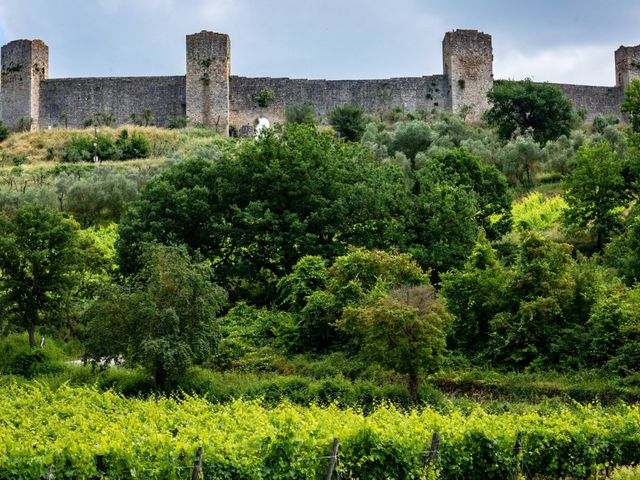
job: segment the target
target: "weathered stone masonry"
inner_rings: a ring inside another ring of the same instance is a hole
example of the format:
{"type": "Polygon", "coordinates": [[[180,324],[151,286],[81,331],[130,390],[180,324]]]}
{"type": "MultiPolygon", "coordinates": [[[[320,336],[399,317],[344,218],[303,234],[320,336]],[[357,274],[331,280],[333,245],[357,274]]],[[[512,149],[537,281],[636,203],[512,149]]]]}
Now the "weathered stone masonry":
{"type": "MultiPolygon", "coordinates": [[[[166,125],[170,117],[187,116],[192,122],[207,125],[226,134],[231,124],[244,134],[251,134],[257,118],[266,116],[272,123],[284,121],[287,107],[298,102],[310,101],[319,119],[325,119],[328,113],[337,106],[348,103],[360,106],[370,113],[401,108],[407,111],[438,108],[452,111],[469,110],[467,119],[477,120],[488,107],[486,95],[493,83],[493,53],[491,36],[474,30],[455,30],[446,34],[443,41],[443,74],[409,78],[396,78],[376,80],[317,80],[278,78],[249,78],[230,75],[230,40],[228,35],[206,31],[186,36],[186,75],[169,77],[88,78],[48,79],[48,47],[40,40],[15,40],[1,48],[0,119],[12,127],[30,125],[34,129],[65,124],[71,127],[82,127],[96,115],[107,114],[113,116],[116,124],[130,123],[132,114],[141,115],[147,108],[153,112],[153,120],[158,125],[166,125]],[[261,92],[271,92],[274,98],[261,107],[257,99],[261,92]]],[[[633,78],[640,79],[640,46],[619,48],[615,53],[616,85],[611,87],[571,85],[558,85],[575,106],[586,111],[589,121],[599,112],[619,115],[625,88],[633,78]]]]}

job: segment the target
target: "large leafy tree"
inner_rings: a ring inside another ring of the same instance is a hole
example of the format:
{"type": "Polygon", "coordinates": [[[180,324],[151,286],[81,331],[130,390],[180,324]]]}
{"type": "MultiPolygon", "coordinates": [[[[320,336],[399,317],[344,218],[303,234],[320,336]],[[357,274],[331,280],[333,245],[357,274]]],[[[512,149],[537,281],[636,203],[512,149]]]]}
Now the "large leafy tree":
{"type": "Polygon", "coordinates": [[[218,338],[218,325],[216,317],[226,302],[226,292],[212,282],[210,269],[206,264],[192,260],[184,247],[170,247],[149,243],[144,252],[142,269],[124,285],[108,286],[86,311],[83,316],[86,324],[85,346],[87,359],[96,363],[124,359],[132,365],[142,365],[153,377],[157,386],[164,389],[167,380],[183,373],[188,366],[202,361],[214,351],[218,338]]]}
{"type": "Polygon", "coordinates": [[[410,397],[414,402],[417,398],[420,374],[434,372],[440,368],[445,350],[446,330],[452,318],[435,294],[435,289],[429,285],[395,287],[384,293],[382,284],[366,303],[360,306],[346,308],[341,319],[337,323],[339,329],[353,336],[363,355],[370,359],[407,376],[407,384],[410,397]]]}
{"type": "Polygon", "coordinates": [[[343,309],[347,306],[361,305],[381,282],[388,288],[410,285],[416,286],[429,283],[428,275],[406,254],[393,254],[378,250],[352,249],[345,255],[338,257],[330,267],[319,257],[308,256],[301,259],[290,274],[282,278],[278,284],[283,305],[298,316],[295,338],[290,346],[291,350],[304,351],[327,351],[346,339],[335,331],[335,322],[341,317],[343,309]]]}
{"type": "Polygon", "coordinates": [[[467,149],[462,148],[435,155],[428,158],[418,172],[417,176],[421,192],[428,189],[429,185],[445,182],[456,186],[465,188],[475,199],[478,211],[475,217],[478,224],[484,228],[489,238],[494,239],[503,235],[509,231],[511,226],[511,206],[513,198],[505,177],[494,166],[483,163],[481,159],[473,155],[467,149]]]}
{"type": "Polygon", "coordinates": [[[460,267],[473,247],[477,234],[478,224],[476,218],[479,209],[476,195],[469,188],[446,182],[429,183],[427,177],[418,176],[420,191],[415,195],[412,210],[407,212],[408,220],[409,252],[422,266],[433,270],[434,276],[453,268],[460,267]]]}
{"type": "Polygon", "coordinates": [[[148,183],[123,219],[119,229],[118,253],[120,266],[125,273],[135,272],[139,267],[139,253],[144,242],[157,241],[165,244],[184,243],[193,251],[198,250],[211,260],[217,275],[228,285],[238,285],[245,278],[254,283],[273,283],[273,279],[289,272],[298,260],[307,254],[331,258],[344,252],[349,243],[369,247],[384,246],[395,241],[402,230],[389,210],[403,201],[401,173],[396,166],[375,162],[359,145],[336,142],[333,136],[305,126],[289,125],[280,131],[266,133],[259,141],[248,142],[232,157],[227,155],[213,163],[205,160],[188,161],[169,169],[148,183]]]}
{"type": "Polygon", "coordinates": [[[613,230],[621,224],[621,214],[631,197],[631,191],[623,175],[623,164],[615,155],[607,144],[601,143],[591,146],[584,146],[579,149],[576,159],[576,166],[564,184],[564,196],[569,206],[566,211],[565,222],[572,227],[587,230],[596,237],[597,248],[601,249],[605,241],[613,230]]]}
{"type": "Polygon", "coordinates": [[[34,204],[25,204],[14,211],[11,216],[0,213],[0,301],[11,322],[28,332],[31,348],[35,345],[36,327],[53,322],[56,318],[56,313],[64,305],[67,293],[78,280],[77,270],[84,268],[82,264],[82,245],[78,236],[78,224],[63,217],[59,212],[34,204]]]}
{"type": "Polygon", "coordinates": [[[528,79],[523,81],[504,80],[496,81],[487,96],[491,107],[486,114],[486,118],[489,124],[497,129],[498,134],[505,140],[509,140],[516,134],[524,134],[529,132],[537,142],[543,144],[550,140],[554,140],[563,135],[568,135],[576,122],[577,116],[570,101],[564,97],[559,87],[547,83],[539,84],[528,79]]]}

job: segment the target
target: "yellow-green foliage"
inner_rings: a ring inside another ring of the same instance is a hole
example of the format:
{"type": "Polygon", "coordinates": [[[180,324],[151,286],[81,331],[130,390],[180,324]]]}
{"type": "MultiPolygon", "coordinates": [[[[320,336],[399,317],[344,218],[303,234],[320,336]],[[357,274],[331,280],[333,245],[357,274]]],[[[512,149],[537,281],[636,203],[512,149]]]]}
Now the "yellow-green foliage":
{"type": "Polygon", "coordinates": [[[442,434],[436,465],[443,479],[511,478],[514,465],[526,465],[526,474],[542,478],[586,478],[606,462],[610,464],[631,464],[640,460],[640,408],[636,406],[606,410],[600,407],[568,407],[542,412],[532,410],[492,414],[478,407],[466,412],[452,408],[446,414],[429,409],[402,412],[391,406],[380,406],[368,416],[355,410],[316,406],[302,407],[285,404],[270,410],[256,402],[237,401],[227,404],[213,404],[198,398],[126,399],[114,393],[64,386],[55,392],[39,384],[21,386],[5,380],[0,390],[0,478],[40,478],[50,464],[56,479],[94,478],[113,479],[119,478],[172,479],[189,478],[197,447],[204,446],[203,469],[204,478],[229,479],[314,479],[323,473],[334,437],[341,438],[339,468],[342,478],[377,479],[426,479],[425,462],[433,432],[442,434]],[[514,462],[513,449],[518,433],[522,433],[521,458],[514,462]],[[100,456],[101,472],[97,468],[96,456],[100,456]]]}
{"type": "Polygon", "coordinates": [[[611,480],[640,480],[640,467],[622,467],[615,470],[611,476],[611,480]]]}
{"type": "Polygon", "coordinates": [[[533,192],[528,195],[514,204],[512,209],[513,223],[518,230],[531,230],[541,232],[545,232],[553,229],[557,227],[563,213],[567,207],[565,200],[559,195],[549,197],[545,197],[538,192],[533,192]]]}

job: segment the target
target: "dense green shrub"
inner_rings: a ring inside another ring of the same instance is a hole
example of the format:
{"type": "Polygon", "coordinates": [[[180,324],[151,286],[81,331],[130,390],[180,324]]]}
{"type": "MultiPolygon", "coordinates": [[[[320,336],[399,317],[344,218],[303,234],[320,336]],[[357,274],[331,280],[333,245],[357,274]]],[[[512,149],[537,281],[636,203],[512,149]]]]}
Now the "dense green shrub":
{"type": "Polygon", "coordinates": [[[151,240],[166,243],[183,243],[214,261],[215,270],[224,285],[245,295],[249,289],[252,297],[272,295],[277,279],[290,271],[297,261],[305,255],[319,255],[328,259],[344,253],[348,244],[374,247],[385,244],[396,236],[397,226],[390,220],[393,198],[401,194],[392,187],[400,174],[394,168],[371,159],[359,145],[336,141],[332,135],[302,125],[290,125],[265,133],[260,140],[242,143],[233,155],[223,155],[215,162],[202,160],[187,161],[166,170],[147,184],[119,225],[119,264],[126,274],[139,268],[139,254],[143,243],[151,240]]]}
{"type": "Polygon", "coordinates": [[[54,373],[58,372],[63,368],[64,354],[58,343],[51,339],[46,339],[45,344],[43,348],[38,347],[32,348],[29,345],[29,340],[26,334],[12,334],[0,341],[0,373],[19,375],[31,378],[38,375],[54,373]]]}
{"type": "Polygon", "coordinates": [[[363,108],[347,104],[335,109],[329,113],[329,122],[342,137],[350,141],[360,141],[366,126],[366,121],[363,108]]]}
{"type": "Polygon", "coordinates": [[[0,142],[1,142],[7,139],[11,133],[9,129],[4,123],[0,121],[0,142]]]}
{"type": "Polygon", "coordinates": [[[73,137],[65,147],[62,154],[62,161],[66,162],[75,163],[86,161],[91,161],[94,151],[93,140],[87,135],[80,135],[73,137]]]}
{"type": "Polygon", "coordinates": [[[316,125],[316,120],[313,105],[310,101],[305,101],[303,102],[295,103],[286,108],[285,114],[286,122],[293,124],[316,125]]]}
{"type": "Polygon", "coordinates": [[[548,232],[550,230],[559,228],[563,214],[567,207],[566,201],[559,195],[545,197],[538,192],[532,192],[514,204],[512,209],[513,219],[513,224],[517,230],[522,231],[548,232]]]}
{"type": "Polygon", "coordinates": [[[172,129],[182,129],[188,127],[189,120],[187,116],[171,116],[167,118],[167,128],[172,129]]]}
{"type": "Polygon", "coordinates": [[[594,118],[592,125],[593,131],[597,133],[603,133],[606,127],[613,125],[616,125],[620,123],[620,119],[617,115],[597,113],[594,118]]]}
{"type": "Polygon", "coordinates": [[[147,158],[150,154],[151,151],[149,142],[145,135],[140,132],[134,131],[130,136],[127,129],[123,129],[118,136],[115,142],[115,147],[117,158],[120,160],[125,160],[147,158]]]}

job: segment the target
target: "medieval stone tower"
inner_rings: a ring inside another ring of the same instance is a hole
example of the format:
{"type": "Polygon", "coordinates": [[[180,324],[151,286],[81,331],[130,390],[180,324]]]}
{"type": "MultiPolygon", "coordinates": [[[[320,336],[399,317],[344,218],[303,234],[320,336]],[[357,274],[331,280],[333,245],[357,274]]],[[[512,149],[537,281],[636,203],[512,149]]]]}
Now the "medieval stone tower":
{"type": "Polygon", "coordinates": [[[615,55],[616,79],[616,85],[625,89],[634,78],[640,80],[640,46],[627,47],[621,46],[616,50],[615,55]]]}
{"type": "Polygon", "coordinates": [[[456,30],[446,33],[443,42],[443,56],[444,74],[448,81],[450,92],[450,108],[455,112],[459,112],[462,107],[470,108],[468,119],[476,121],[480,119],[482,113],[488,109],[487,93],[493,84],[493,60],[492,39],[490,35],[474,30],[456,30]]]}
{"type": "Polygon", "coordinates": [[[230,39],[228,35],[206,31],[187,36],[186,43],[187,58],[186,73],[186,115],[192,122],[209,126],[221,133],[228,134],[229,128],[230,67],[230,39]]]}
{"type": "Polygon", "coordinates": [[[29,126],[34,129],[38,127],[40,94],[40,81],[48,79],[48,47],[40,40],[16,40],[2,47],[1,54],[1,74],[0,85],[2,89],[2,94],[0,104],[0,117],[8,126],[15,128],[21,121],[23,129],[29,126]]]}

